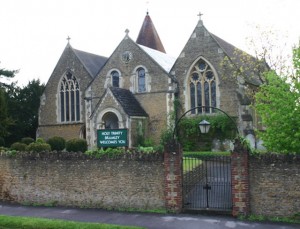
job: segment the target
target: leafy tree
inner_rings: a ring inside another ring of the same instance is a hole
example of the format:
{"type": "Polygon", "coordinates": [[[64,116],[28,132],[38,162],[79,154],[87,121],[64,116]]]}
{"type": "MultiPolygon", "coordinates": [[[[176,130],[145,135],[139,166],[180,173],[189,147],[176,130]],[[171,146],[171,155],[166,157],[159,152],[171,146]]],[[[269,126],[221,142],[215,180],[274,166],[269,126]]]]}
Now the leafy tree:
{"type": "Polygon", "coordinates": [[[0,86],[0,108],[1,106],[0,113],[0,137],[4,137],[8,135],[9,134],[8,129],[9,126],[13,123],[11,118],[8,115],[7,108],[7,104],[5,98],[4,91],[0,86]]]}
{"type": "MultiPolygon", "coordinates": [[[[0,68],[0,80],[6,78],[4,79],[13,78],[18,72],[18,70],[9,70],[2,68],[0,68]]],[[[4,88],[9,87],[9,84],[0,81],[0,88],[4,88]]]]}
{"type": "Polygon", "coordinates": [[[12,118],[15,122],[15,125],[10,127],[9,130],[13,134],[7,137],[6,140],[7,143],[12,143],[18,141],[24,137],[30,137],[35,139],[37,127],[38,127],[38,111],[40,103],[40,96],[42,95],[45,85],[40,83],[40,80],[31,80],[25,87],[21,88],[15,85],[8,90],[7,91],[8,111],[12,118]]]}
{"type": "Polygon", "coordinates": [[[266,127],[264,132],[258,132],[258,136],[264,141],[264,145],[270,150],[278,152],[291,152],[300,153],[300,78],[300,43],[299,46],[293,50],[293,61],[295,70],[293,75],[289,76],[278,76],[275,71],[270,71],[265,74],[265,76],[267,83],[261,85],[259,91],[255,96],[255,108],[261,118],[262,125],[266,127]]]}
{"type": "MultiPolygon", "coordinates": [[[[8,135],[9,133],[8,129],[11,124],[12,126],[13,121],[12,120],[9,116],[8,112],[8,108],[6,99],[5,94],[5,89],[8,88],[8,84],[5,83],[0,81],[0,125],[0,137],[4,137],[8,135]]],[[[12,71],[1,68],[0,69],[0,80],[4,78],[13,78],[17,72],[17,71],[14,70],[12,71]]]]}

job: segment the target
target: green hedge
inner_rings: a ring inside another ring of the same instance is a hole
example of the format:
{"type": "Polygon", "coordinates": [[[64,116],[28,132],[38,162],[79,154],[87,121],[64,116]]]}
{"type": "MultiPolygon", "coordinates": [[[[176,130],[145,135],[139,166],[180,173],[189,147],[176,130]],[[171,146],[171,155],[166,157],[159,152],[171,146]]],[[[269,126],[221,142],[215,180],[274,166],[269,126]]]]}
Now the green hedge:
{"type": "Polygon", "coordinates": [[[66,142],[66,150],[69,152],[83,152],[87,151],[87,141],[84,139],[71,139],[66,142]]]}
{"type": "Polygon", "coordinates": [[[28,145],[34,142],[35,140],[33,138],[29,137],[26,137],[21,139],[21,143],[23,143],[27,145],[28,145]]]}
{"type": "Polygon", "coordinates": [[[27,144],[19,142],[16,142],[12,144],[10,148],[12,150],[21,151],[25,151],[25,150],[27,146],[27,144]]]}
{"type": "Polygon", "coordinates": [[[45,143],[34,142],[30,144],[26,147],[26,151],[32,152],[36,152],[51,151],[51,146],[49,144],[45,143]]]}
{"type": "Polygon", "coordinates": [[[51,147],[52,150],[60,151],[64,149],[65,149],[66,143],[65,139],[61,137],[57,136],[56,136],[49,138],[47,141],[47,142],[51,147]]]}

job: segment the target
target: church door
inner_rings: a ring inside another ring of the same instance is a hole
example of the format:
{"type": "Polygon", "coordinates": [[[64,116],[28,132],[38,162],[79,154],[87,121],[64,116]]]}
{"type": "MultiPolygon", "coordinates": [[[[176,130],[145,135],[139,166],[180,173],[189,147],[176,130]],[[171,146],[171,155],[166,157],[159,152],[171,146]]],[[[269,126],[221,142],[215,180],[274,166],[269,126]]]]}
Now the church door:
{"type": "Polygon", "coordinates": [[[119,127],[119,121],[117,116],[112,112],[106,112],[108,113],[104,114],[103,119],[102,117],[104,124],[104,128],[107,129],[118,129],[119,127]]]}

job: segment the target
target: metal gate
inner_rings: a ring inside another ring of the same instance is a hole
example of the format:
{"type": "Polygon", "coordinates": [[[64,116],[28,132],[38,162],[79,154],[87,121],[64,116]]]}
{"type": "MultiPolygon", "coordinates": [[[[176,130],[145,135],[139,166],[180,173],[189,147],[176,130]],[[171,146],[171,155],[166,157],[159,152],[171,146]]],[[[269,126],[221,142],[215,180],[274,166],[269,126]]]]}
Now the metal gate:
{"type": "Polygon", "coordinates": [[[204,156],[193,154],[194,155],[184,156],[183,161],[183,195],[184,209],[189,210],[195,210],[228,211],[232,210],[231,182],[231,161],[230,156],[204,156]]]}

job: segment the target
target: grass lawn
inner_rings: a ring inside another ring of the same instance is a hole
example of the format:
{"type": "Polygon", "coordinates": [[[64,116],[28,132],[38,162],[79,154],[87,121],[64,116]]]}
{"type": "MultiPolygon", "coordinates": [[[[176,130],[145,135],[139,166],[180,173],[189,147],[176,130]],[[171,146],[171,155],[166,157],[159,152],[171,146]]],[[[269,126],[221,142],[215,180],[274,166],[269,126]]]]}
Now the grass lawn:
{"type": "Polygon", "coordinates": [[[230,156],[230,152],[199,152],[201,151],[195,152],[186,151],[184,152],[183,153],[183,173],[186,173],[193,170],[194,169],[198,166],[202,164],[202,160],[200,159],[205,159],[216,156],[230,156]]]}
{"type": "Polygon", "coordinates": [[[202,160],[196,158],[184,157],[183,158],[183,173],[186,173],[193,170],[193,169],[202,164],[202,160]]]}
{"type": "Polygon", "coordinates": [[[93,223],[87,223],[71,221],[59,220],[54,220],[38,218],[29,217],[9,216],[0,215],[0,229],[42,229],[40,228],[47,229],[143,229],[142,227],[126,226],[122,226],[109,224],[93,223]]]}

